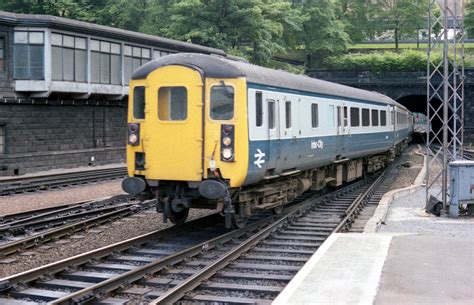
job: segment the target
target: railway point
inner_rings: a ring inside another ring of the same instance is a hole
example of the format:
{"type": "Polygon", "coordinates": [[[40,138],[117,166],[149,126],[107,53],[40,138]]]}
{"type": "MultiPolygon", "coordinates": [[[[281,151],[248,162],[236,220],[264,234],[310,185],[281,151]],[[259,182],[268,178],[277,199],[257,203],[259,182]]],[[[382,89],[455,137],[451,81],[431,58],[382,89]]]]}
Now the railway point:
{"type": "MultiPolygon", "coordinates": [[[[450,54],[470,46],[465,58],[473,59],[474,41],[463,34],[464,21],[474,16],[474,1],[464,16],[458,10],[467,1],[430,1],[427,16],[439,16],[409,29],[410,33],[374,30],[370,38],[335,56],[346,66],[348,58],[388,52],[403,56],[403,45],[428,53],[421,69],[412,61],[405,69],[372,67],[346,69],[318,65],[319,51],[308,53],[299,46],[292,56],[274,53],[268,61],[259,63],[258,43],[231,50],[185,39],[172,39],[144,33],[156,24],[129,29],[89,22],[45,14],[1,11],[16,1],[0,6],[0,305],[67,304],[180,304],[371,305],[474,305],[474,69],[450,54]],[[386,36],[395,36],[396,51],[385,49],[386,36]],[[448,68],[444,71],[436,56],[440,56],[448,68]]],[[[366,19],[371,22],[391,23],[391,14],[366,19]]],[[[175,1],[178,9],[180,2],[212,7],[212,1],[175,1]]],[[[143,21],[165,17],[141,10],[143,21]]],[[[412,9],[424,0],[406,4],[412,9]]]]}

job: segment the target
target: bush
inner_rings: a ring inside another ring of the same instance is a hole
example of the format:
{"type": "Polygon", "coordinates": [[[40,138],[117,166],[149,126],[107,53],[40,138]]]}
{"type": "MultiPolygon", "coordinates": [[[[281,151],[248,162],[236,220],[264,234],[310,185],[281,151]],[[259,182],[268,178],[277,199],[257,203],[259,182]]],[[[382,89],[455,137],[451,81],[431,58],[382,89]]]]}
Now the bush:
{"type": "MultiPolygon", "coordinates": [[[[370,71],[374,72],[395,71],[426,71],[427,65],[427,56],[426,52],[411,50],[407,50],[400,53],[390,52],[391,51],[367,53],[354,53],[337,56],[328,57],[323,63],[322,67],[329,70],[342,71],[370,71]]],[[[432,56],[434,62],[439,62],[443,59],[440,53],[435,53],[432,56]]]]}

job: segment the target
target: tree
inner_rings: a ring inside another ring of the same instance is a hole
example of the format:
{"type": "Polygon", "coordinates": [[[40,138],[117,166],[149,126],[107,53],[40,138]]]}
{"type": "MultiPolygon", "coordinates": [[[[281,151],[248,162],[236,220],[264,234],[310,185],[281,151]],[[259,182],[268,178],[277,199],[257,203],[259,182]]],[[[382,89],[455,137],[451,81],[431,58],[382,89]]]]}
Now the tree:
{"type": "Polygon", "coordinates": [[[428,0],[378,0],[378,3],[382,9],[378,18],[383,22],[382,27],[386,29],[390,29],[394,30],[395,48],[398,52],[399,46],[399,40],[403,34],[412,34],[418,31],[417,30],[426,26],[426,21],[428,6],[428,0]]]}
{"type": "Polygon", "coordinates": [[[308,66],[312,66],[314,56],[321,62],[328,56],[340,54],[346,51],[350,40],[349,36],[345,30],[344,23],[336,18],[335,11],[335,2],[332,0],[311,0],[299,2],[303,11],[307,12],[309,19],[303,23],[304,31],[304,40],[305,50],[307,54],[307,62],[308,66]]]}
{"type": "MultiPolygon", "coordinates": [[[[202,0],[183,0],[173,2],[168,10],[169,18],[166,25],[159,30],[153,31],[155,34],[159,31],[166,36],[172,38],[223,49],[234,55],[246,56],[253,62],[259,64],[266,64],[276,52],[283,52],[295,41],[291,39],[293,33],[301,31],[301,24],[303,20],[298,11],[292,8],[289,2],[278,0],[227,0],[223,1],[215,0],[206,1],[202,0]]],[[[149,23],[144,28],[150,29],[149,23]]],[[[156,17],[161,13],[154,12],[156,17]]]]}
{"type": "Polygon", "coordinates": [[[342,21],[346,32],[350,34],[350,38],[352,42],[360,42],[372,37],[373,37],[377,29],[373,22],[378,10],[378,6],[373,4],[373,1],[369,0],[336,0],[335,11],[336,19],[342,21]]]}
{"type": "Polygon", "coordinates": [[[474,38],[474,1],[472,0],[468,0],[465,6],[465,17],[464,15],[465,20],[464,21],[465,29],[469,38],[474,38]]]}

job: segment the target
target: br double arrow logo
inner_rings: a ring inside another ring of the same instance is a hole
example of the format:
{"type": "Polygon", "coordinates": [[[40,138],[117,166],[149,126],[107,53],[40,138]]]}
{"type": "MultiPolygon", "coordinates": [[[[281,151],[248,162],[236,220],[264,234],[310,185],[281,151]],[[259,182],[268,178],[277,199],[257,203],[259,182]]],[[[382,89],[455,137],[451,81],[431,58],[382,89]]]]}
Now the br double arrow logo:
{"type": "Polygon", "coordinates": [[[257,153],[254,154],[254,156],[256,159],[254,161],[254,165],[259,166],[257,167],[262,168],[262,164],[266,163],[265,162],[265,156],[266,154],[259,149],[257,149],[257,153]]]}

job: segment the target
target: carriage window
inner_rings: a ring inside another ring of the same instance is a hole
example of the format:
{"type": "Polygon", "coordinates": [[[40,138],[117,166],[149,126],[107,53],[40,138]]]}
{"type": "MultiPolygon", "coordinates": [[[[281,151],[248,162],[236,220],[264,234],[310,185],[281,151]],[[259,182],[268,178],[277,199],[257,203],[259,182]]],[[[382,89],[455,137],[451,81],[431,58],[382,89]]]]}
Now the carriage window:
{"type": "Polygon", "coordinates": [[[269,101],[268,104],[268,119],[269,129],[274,129],[275,127],[275,102],[273,101],[269,101]]]}
{"type": "Polygon", "coordinates": [[[263,125],[263,109],[262,96],[262,92],[256,92],[256,126],[259,127],[263,125]]]}
{"type": "Polygon", "coordinates": [[[364,109],[366,108],[362,109],[362,126],[369,126],[370,124],[370,114],[369,109],[364,109]]]}
{"type": "Polygon", "coordinates": [[[318,119],[318,104],[312,104],[311,107],[311,111],[312,127],[314,128],[318,127],[319,124],[318,119]]]}
{"type": "Polygon", "coordinates": [[[233,118],[234,114],[234,88],[230,86],[221,85],[212,87],[211,92],[210,111],[210,115],[212,119],[217,120],[229,120],[233,118]]]}
{"type": "Polygon", "coordinates": [[[378,126],[379,124],[378,110],[374,110],[370,111],[372,112],[372,126],[378,126]]]}
{"type": "Polygon", "coordinates": [[[386,126],[387,124],[387,122],[386,111],[382,110],[380,112],[380,120],[381,126],[386,126]]]}
{"type": "Polygon", "coordinates": [[[286,127],[287,129],[291,128],[291,101],[287,101],[285,104],[286,123],[286,127]]]}
{"type": "Polygon", "coordinates": [[[158,92],[158,116],[160,120],[167,121],[181,121],[187,119],[187,89],[184,87],[161,87],[158,92]]]}
{"type": "Polygon", "coordinates": [[[133,95],[133,115],[135,119],[144,119],[145,117],[145,87],[141,86],[138,86],[134,88],[133,95]]]}
{"type": "Polygon", "coordinates": [[[350,110],[350,115],[351,125],[352,127],[356,127],[360,125],[359,108],[355,108],[351,107],[350,110]]]}

